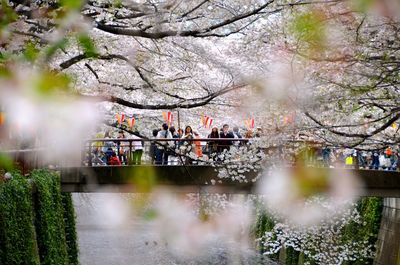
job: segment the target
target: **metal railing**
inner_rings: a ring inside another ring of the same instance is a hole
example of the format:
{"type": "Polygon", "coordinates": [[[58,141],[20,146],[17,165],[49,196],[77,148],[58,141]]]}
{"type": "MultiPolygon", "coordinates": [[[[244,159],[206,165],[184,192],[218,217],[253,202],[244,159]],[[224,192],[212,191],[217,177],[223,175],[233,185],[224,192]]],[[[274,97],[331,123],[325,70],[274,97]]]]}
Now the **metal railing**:
{"type": "Polygon", "coordinates": [[[233,138],[158,138],[154,139],[130,138],[102,138],[100,139],[94,139],[86,140],[82,153],[82,165],[86,166],[101,165],[109,165],[109,158],[117,155],[122,165],[143,164],[180,164],[190,159],[194,161],[193,157],[210,159],[211,155],[215,157],[224,150],[228,150],[233,146],[244,146],[251,143],[255,139],[233,138]],[[141,152],[139,157],[140,161],[134,160],[135,152],[141,152]],[[171,162],[165,157],[169,156],[180,159],[171,162]]]}

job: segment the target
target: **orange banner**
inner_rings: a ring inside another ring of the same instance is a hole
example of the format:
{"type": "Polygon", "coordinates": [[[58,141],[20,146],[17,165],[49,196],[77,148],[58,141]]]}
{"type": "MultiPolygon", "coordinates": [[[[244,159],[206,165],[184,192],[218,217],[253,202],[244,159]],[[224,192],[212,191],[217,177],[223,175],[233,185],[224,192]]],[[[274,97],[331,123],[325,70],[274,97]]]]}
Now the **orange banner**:
{"type": "Polygon", "coordinates": [[[250,119],[246,119],[245,122],[244,120],[246,128],[249,129],[253,129],[255,126],[255,120],[252,118],[248,118],[250,119]]]}
{"type": "Polygon", "coordinates": [[[131,119],[130,117],[127,121],[130,128],[132,129],[133,125],[134,127],[135,119],[133,117],[131,119]]]}
{"type": "Polygon", "coordinates": [[[125,115],[122,113],[120,114],[116,114],[116,117],[119,124],[121,125],[122,123],[125,119],[125,115]]]}

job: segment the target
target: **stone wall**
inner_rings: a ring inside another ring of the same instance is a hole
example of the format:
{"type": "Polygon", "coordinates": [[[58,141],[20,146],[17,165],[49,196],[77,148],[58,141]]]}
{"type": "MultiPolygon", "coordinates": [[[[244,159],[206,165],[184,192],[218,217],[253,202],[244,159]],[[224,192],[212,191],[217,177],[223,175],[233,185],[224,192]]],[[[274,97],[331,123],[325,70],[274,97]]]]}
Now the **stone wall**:
{"type": "Polygon", "coordinates": [[[377,246],[377,254],[373,265],[400,265],[400,198],[385,198],[381,225],[378,237],[377,246]]]}

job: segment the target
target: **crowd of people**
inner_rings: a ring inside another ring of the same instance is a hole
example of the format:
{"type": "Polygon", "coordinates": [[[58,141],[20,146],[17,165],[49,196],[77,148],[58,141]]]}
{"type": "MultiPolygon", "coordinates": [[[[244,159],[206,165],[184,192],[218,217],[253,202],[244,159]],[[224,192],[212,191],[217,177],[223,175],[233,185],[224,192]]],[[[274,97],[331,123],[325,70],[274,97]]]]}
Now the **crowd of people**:
{"type": "MultiPolygon", "coordinates": [[[[92,151],[92,164],[97,165],[140,165],[142,160],[143,149],[144,146],[142,141],[132,141],[132,145],[128,142],[120,141],[97,141],[93,142],[92,151]]],[[[106,131],[104,135],[101,133],[96,134],[95,138],[113,139],[111,131],[106,131]]],[[[117,139],[128,139],[128,138],[123,130],[120,130],[118,133],[117,139]]],[[[128,137],[131,139],[142,139],[133,134],[128,137]]]]}
{"type": "Polygon", "coordinates": [[[156,143],[158,142],[153,142],[150,151],[150,156],[153,164],[166,165],[191,164],[197,158],[204,158],[202,160],[217,159],[219,153],[230,150],[231,146],[235,146],[247,144],[251,144],[251,138],[256,137],[260,137],[262,132],[261,128],[258,128],[254,136],[252,130],[247,130],[245,135],[246,141],[234,140],[243,138],[238,127],[234,127],[231,130],[228,124],[224,124],[220,129],[217,127],[213,127],[207,137],[210,141],[200,141],[201,137],[199,132],[193,130],[191,126],[186,126],[184,130],[180,129],[176,130],[173,126],[169,127],[167,124],[163,124],[161,130],[153,130],[153,137],[160,139],[175,139],[172,141],[156,143]]]}
{"type": "Polygon", "coordinates": [[[400,149],[394,146],[390,146],[380,150],[366,151],[359,151],[355,149],[330,148],[328,147],[312,149],[309,150],[308,161],[312,164],[321,164],[327,167],[343,167],[363,169],[384,170],[391,170],[395,171],[399,170],[400,149]]]}
{"type": "MultiPolygon", "coordinates": [[[[249,129],[242,134],[240,129],[236,126],[232,128],[226,123],[221,128],[215,127],[211,128],[209,134],[205,137],[200,136],[199,132],[193,130],[191,126],[187,126],[183,129],[176,130],[174,127],[163,124],[160,129],[154,129],[152,133],[152,139],[164,139],[161,141],[150,141],[148,151],[146,148],[146,162],[151,164],[160,165],[174,165],[191,164],[196,163],[199,159],[202,161],[207,161],[211,160],[218,161],[220,158],[219,154],[228,151],[233,147],[251,145],[255,138],[261,137],[262,133],[262,128],[257,128],[254,132],[249,129]],[[208,141],[200,140],[208,137],[208,141]]],[[[306,152],[307,163],[313,165],[329,167],[343,167],[367,169],[382,170],[399,170],[400,149],[393,146],[382,150],[366,151],[358,151],[354,149],[348,149],[328,147],[316,148],[310,146],[306,152]]],[[[101,133],[96,134],[96,138],[109,138],[111,141],[94,141],[92,145],[92,165],[141,165],[145,147],[143,139],[133,134],[127,135],[123,130],[119,130],[117,138],[121,141],[114,141],[111,132],[107,131],[104,135],[101,133]],[[134,141],[129,141],[128,139],[137,139],[134,141]]]]}
{"type": "MultiPolygon", "coordinates": [[[[160,129],[154,129],[152,133],[153,138],[158,139],[171,139],[171,141],[151,141],[148,156],[151,164],[162,165],[167,165],[190,164],[199,158],[207,160],[210,159],[217,159],[219,153],[230,150],[231,146],[247,145],[251,144],[251,138],[260,137],[262,133],[261,128],[257,128],[255,132],[247,129],[243,137],[238,127],[230,128],[229,124],[224,124],[221,128],[213,127],[207,137],[210,141],[200,141],[203,137],[200,136],[199,132],[193,130],[191,126],[186,126],[184,130],[180,129],[176,130],[174,127],[163,124],[160,129]],[[234,140],[244,138],[243,140],[234,140]]],[[[93,142],[92,153],[92,164],[97,165],[141,165],[144,146],[143,141],[132,141],[131,145],[126,141],[97,141],[93,142]]],[[[142,139],[133,134],[128,138],[124,131],[120,130],[117,139],[142,139]]],[[[100,133],[96,134],[96,138],[112,139],[111,131],[107,131],[104,135],[100,133]]]]}

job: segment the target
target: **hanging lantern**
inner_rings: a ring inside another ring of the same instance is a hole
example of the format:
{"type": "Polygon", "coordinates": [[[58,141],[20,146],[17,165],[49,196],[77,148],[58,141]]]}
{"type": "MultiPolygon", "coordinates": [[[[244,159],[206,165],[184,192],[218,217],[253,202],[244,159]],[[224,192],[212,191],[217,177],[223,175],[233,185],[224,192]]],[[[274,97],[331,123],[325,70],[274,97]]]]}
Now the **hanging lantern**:
{"type": "Polygon", "coordinates": [[[121,114],[117,114],[116,117],[119,124],[121,125],[125,119],[125,116],[122,112],[121,114]]]}
{"type": "Polygon", "coordinates": [[[0,126],[4,124],[5,121],[5,117],[4,112],[0,112],[0,126]]]}
{"type": "Polygon", "coordinates": [[[172,112],[168,111],[170,112],[163,112],[162,114],[165,121],[169,126],[171,126],[173,121],[173,116],[172,112]]]}
{"type": "Polygon", "coordinates": [[[133,126],[134,126],[135,120],[133,117],[128,119],[127,118],[128,125],[131,130],[133,126]]]}
{"type": "Polygon", "coordinates": [[[290,113],[292,114],[289,114],[285,116],[284,115],[283,121],[284,125],[292,124],[294,122],[295,118],[295,113],[290,113]]]}
{"type": "Polygon", "coordinates": [[[244,122],[247,129],[250,129],[249,125],[249,121],[246,119],[245,118],[244,122]]]}
{"type": "Polygon", "coordinates": [[[213,119],[211,117],[207,116],[202,116],[201,119],[201,123],[204,127],[205,128],[210,128],[212,125],[213,119]]]}
{"type": "Polygon", "coordinates": [[[172,112],[168,112],[167,115],[167,120],[169,124],[169,126],[171,126],[173,121],[173,116],[172,112]]]}

